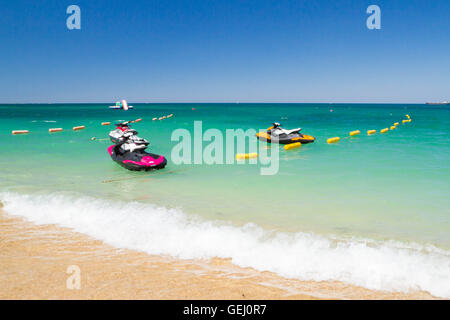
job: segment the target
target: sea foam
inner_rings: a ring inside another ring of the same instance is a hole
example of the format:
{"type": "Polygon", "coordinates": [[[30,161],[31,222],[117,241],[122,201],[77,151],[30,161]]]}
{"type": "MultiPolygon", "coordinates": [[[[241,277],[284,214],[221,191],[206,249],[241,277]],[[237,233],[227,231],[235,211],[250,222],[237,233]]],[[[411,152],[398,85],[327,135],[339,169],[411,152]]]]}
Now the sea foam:
{"type": "Polygon", "coordinates": [[[450,298],[450,252],[430,245],[413,244],[394,241],[378,241],[367,239],[340,239],[336,237],[326,237],[310,233],[294,233],[269,231],[250,223],[243,226],[235,226],[230,223],[208,221],[188,215],[177,209],[170,209],[140,202],[123,202],[60,194],[41,195],[22,195],[6,192],[0,194],[0,199],[4,205],[4,210],[13,215],[17,215],[39,224],[56,224],[90,236],[116,247],[143,251],[150,254],[167,255],[184,259],[208,259],[214,257],[231,258],[233,263],[242,267],[251,267],[260,271],[270,271],[289,278],[318,281],[335,280],[376,290],[398,291],[405,292],[415,290],[422,290],[439,297],[450,298]]]}

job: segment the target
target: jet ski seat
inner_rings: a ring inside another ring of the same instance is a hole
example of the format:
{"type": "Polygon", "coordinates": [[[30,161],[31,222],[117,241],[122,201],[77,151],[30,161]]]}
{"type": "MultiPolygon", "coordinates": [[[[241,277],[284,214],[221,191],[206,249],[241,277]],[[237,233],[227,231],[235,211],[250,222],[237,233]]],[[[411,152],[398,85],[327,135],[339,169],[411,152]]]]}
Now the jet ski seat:
{"type": "Polygon", "coordinates": [[[288,135],[294,133],[299,133],[301,130],[301,128],[299,128],[288,130],[281,128],[275,128],[277,129],[273,130],[273,134],[278,135],[284,134],[288,135]]]}
{"type": "Polygon", "coordinates": [[[130,143],[125,143],[121,145],[121,148],[124,152],[125,151],[133,152],[137,150],[142,150],[146,149],[147,145],[146,144],[130,143]]]}
{"type": "Polygon", "coordinates": [[[285,129],[281,129],[287,134],[297,133],[301,131],[301,128],[294,128],[296,129],[287,130],[285,129]]]}

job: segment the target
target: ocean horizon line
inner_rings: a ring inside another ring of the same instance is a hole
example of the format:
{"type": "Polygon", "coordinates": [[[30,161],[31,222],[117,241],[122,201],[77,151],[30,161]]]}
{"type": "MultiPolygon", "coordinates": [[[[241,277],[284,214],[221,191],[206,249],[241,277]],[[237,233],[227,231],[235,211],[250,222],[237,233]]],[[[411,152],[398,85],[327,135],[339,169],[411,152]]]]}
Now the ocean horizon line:
{"type": "MultiPolygon", "coordinates": [[[[205,102],[197,101],[187,102],[189,101],[181,102],[177,101],[167,102],[142,102],[129,100],[128,103],[139,104],[305,104],[338,105],[358,104],[379,105],[391,105],[396,104],[400,105],[404,104],[413,105],[427,105],[427,102],[276,102],[254,101],[248,101],[244,102],[236,101],[228,101],[230,102],[222,101],[209,101],[205,102]]],[[[0,106],[9,105],[23,105],[34,104],[39,105],[48,104],[57,105],[59,104],[64,105],[95,104],[100,105],[114,103],[112,102],[93,102],[86,101],[82,102],[0,102],[0,106]]]]}

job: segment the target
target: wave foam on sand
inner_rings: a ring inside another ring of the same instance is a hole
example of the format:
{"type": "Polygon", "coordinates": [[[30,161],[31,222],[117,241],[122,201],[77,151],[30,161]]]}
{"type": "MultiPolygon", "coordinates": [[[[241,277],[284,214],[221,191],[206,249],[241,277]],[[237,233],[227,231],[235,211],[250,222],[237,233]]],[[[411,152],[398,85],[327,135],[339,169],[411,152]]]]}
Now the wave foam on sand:
{"type": "Polygon", "coordinates": [[[235,265],[273,272],[287,278],[317,281],[340,281],[374,290],[397,291],[403,292],[416,291],[425,291],[435,296],[446,298],[450,298],[450,252],[435,247],[394,241],[376,241],[368,239],[348,239],[330,238],[310,233],[291,233],[270,231],[250,223],[240,227],[221,222],[209,221],[187,215],[180,210],[167,208],[136,202],[123,202],[60,194],[40,195],[21,195],[14,193],[0,193],[0,199],[4,205],[4,210],[13,215],[17,215],[38,224],[55,224],[91,236],[115,247],[137,250],[156,255],[168,255],[183,259],[191,259],[230,258],[235,265]]]}

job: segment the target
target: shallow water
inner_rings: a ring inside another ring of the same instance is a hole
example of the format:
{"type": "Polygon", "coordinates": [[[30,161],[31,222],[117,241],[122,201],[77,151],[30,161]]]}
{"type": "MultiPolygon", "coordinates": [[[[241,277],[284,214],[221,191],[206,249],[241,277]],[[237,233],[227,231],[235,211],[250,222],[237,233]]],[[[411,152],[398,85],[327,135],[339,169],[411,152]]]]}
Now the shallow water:
{"type": "Polygon", "coordinates": [[[448,106],[350,104],[346,105],[314,104],[135,104],[135,111],[110,110],[105,105],[0,105],[1,130],[0,163],[0,197],[9,213],[18,214],[38,223],[53,223],[70,227],[117,246],[187,258],[230,257],[238,265],[273,271],[286,276],[314,280],[340,280],[377,289],[402,290],[417,288],[442,296],[449,295],[450,272],[449,268],[450,228],[449,222],[450,206],[450,110],[448,106]],[[260,165],[176,165],[171,160],[171,150],[177,143],[170,140],[173,130],[184,127],[192,132],[195,119],[203,121],[203,129],[216,128],[225,133],[226,128],[264,129],[274,121],[281,122],[286,128],[303,127],[302,132],[317,137],[317,142],[290,151],[280,150],[279,173],[271,176],[260,175],[260,165]],[[165,155],[169,161],[166,169],[156,172],[130,172],[111,161],[106,149],[110,144],[107,135],[113,126],[100,126],[101,122],[137,118],[144,120],[134,125],[141,136],[150,140],[152,152],[165,155]],[[380,135],[379,130],[395,123],[400,122],[398,129],[380,135]],[[10,130],[29,129],[29,135],[12,136],[10,130]],[[325,139],[340,135],[341,142],[328,145],[325,139]],[[347,132],[360,129],[362,134],[350,139],[347,132]],[[175,116],[162,121],[150,120],[171,113],[175,116]],[[48,128],[62,127],[64,132],[49,134],[48,128]],[[86,130],[72,132],[71,127],[85,124],[86,130]],[[406,114],[410,114],[413,122],[401,125],[406,114]],[[368,129],[377,129],[376,135],[367,136],[368,129]]]}

